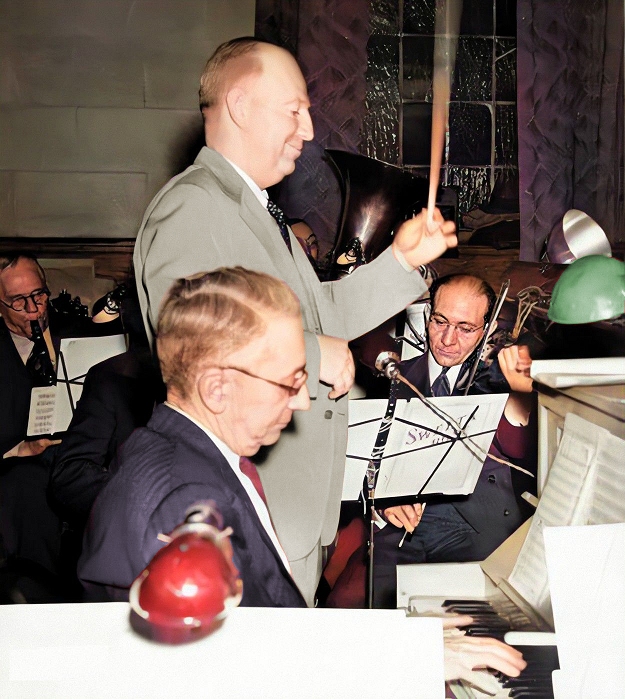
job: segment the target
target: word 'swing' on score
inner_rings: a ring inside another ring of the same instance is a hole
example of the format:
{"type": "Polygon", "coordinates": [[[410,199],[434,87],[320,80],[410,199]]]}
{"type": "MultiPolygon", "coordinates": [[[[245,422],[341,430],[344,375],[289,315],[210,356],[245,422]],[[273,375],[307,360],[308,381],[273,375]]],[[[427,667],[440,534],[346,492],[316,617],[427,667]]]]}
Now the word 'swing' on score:
{"type": "MultiPolygon", "coordinates": [[[[376,488],[376,498],[434,494],[463,495],[473,491],[505,405],[507,394],[432,398],[427,400],[436,410],[418,400],[398,400],[394,418],[382,460],[376,488]]],[[[350,422],[343,499],[357,499],[386,405],[384,400],[359,400],[350,402],[350,422]]]]}

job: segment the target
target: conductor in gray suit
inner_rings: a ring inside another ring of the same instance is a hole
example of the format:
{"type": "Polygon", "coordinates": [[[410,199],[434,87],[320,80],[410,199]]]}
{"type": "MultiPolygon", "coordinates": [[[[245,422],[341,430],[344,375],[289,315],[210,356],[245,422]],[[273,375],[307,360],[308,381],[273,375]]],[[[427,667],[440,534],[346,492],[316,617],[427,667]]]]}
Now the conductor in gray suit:
{"type": "Polygon", "coordinates": [[[347,437],[347,394],[354,380],[354,364],[347,342],[376,327],[423,294],[427,288],[417,270],[457,243],[453,222],[444,222],[438,210],[428,226],[424,213],[404,223],[395,234],[392,245],[375,260],[337,282],[320,283],[303,251],[264,191],[292,172],[305,142],[314,137],[305,80],[294,58],[285,49],[250,38],[239,38],[221,45],[209,60],[201,77],[200,105],[204,120],[206,145],[189,168],[166,184],[149,205],[136,240],[134,262],[140,302],[147,331],[152,336],[157,323],[160,302],[173,280],[204,270],[238,265],[282,278],[300,298],[305,334],[311,410],[297,415],[259,469],[275,530],[288,557],[293,574],[308,604],[312,605],[321,569],[321,545],[328,545],[335,536],[338,521],[347,437]]]}

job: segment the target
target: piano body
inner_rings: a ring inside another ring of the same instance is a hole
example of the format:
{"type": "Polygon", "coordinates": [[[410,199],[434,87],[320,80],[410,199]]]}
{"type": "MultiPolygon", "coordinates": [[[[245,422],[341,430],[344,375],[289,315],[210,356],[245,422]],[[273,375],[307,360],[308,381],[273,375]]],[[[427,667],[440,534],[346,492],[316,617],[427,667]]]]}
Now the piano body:
{"type": "MultiPolygon", "coordinates": [[[[625,384],[608,386],[589,386],[561,389],[538,385],[540,409],[539,418],[539,473],[542,479],[536,514],[483,562],[400,565],[397,570],[397,606],[406,609],[409,616],[440,614],[442,607],[461,613],[477,614],[476,624],[467,632],[473,635],[494,635],[521,649],[529,663],[520,681],[506,688],[502,677],[496,699],[507,697],[541,697],[561,699],[552,688],[550,673],[559,667],[551,597],[549,588],[543,531],[545,527],[618,523],[625,522],[625,384]]],[[[479,698],[491,696],[463,683],[449,683],[448,696],[463,698],[479,698]]],[[[622,570],[613,574],[623,576],[622,570]]],[[[625,609],[625,598],[620,606],[625,609]]]]}

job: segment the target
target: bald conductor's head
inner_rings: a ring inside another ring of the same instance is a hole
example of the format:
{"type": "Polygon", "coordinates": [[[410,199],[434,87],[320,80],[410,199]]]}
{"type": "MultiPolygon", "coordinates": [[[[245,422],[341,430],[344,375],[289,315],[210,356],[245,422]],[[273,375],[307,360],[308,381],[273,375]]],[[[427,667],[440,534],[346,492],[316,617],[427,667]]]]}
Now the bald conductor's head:
{"type": "Polygon", "coordinates": [[[285,49],[253,38],[243,37],[226,42],[218,47],[207,63],[200,81],[200,106],[204,120],[206,144],[240,167],[262,190],[276,184],[293,171],[304,144],[313,138],[313,128],[309,112],[310,105],[305,80],[295,58],[285,49]]]}

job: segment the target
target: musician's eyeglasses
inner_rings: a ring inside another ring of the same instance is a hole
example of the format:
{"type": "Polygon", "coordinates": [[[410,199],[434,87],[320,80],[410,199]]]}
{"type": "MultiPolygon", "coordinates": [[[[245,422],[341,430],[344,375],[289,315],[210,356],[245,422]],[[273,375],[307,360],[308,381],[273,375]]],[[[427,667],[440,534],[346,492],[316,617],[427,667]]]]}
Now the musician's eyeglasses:
{"type": "Polygon", "coordinates": [[[300,391],[308,379],[308,372],[303,369],[292,385],[285,384],[260,376],[240,367],[227,366],[222,367],[222,369],[234,370],[252,378],[260,380],[286,390],[290,397],[296,396],[300,391]]]}
{"type": "Polygon", "coordinates": [[[434,313],[431,316],[429,320],[430,326],[438,332],[443,333],[449,328],[455,329],[460,336],[468,338],[472,336],[483,329],[486,325],[479,326],[475,326],[466,322],[462,322],[455,324],[448,321],[443,315],[434,313]]]}
{"type": "Polygon", "coordinates": [[[8,303],[1,299],[0,298],[0,303],[9,308],[17,312],[22,312],[26,310],[28,298],[33,304],[37,306],[43,305],[52,292],[46,287],[34,291],[30,294],[13,297],[8,303]]]}

